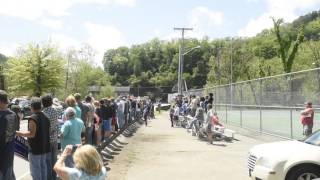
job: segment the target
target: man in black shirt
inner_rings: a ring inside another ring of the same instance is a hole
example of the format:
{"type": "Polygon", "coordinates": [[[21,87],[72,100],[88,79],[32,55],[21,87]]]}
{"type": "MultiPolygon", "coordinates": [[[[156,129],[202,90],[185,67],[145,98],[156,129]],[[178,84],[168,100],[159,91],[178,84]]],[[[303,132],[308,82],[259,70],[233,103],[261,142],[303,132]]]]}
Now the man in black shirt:
{"type": "Polygon", "coordinates": [[[15,131],[19,129],[19,122],[18,118],[15,113],[8,109],[8,99],[6,91],[0,90],[0,179],[3,180],[10,180],[15,179],[15,177],[13,171],[14,149],[14,143],[15,131]]]}
{"type": "Polygon", "coordinates": [[[112,115],[113,113],[110,100],[106,100],[104,101],[100,101],[101,105],[100,110],[100,115],[99,115],[102,120],[103,126],[103,130],[104,138],[102,139],[106,140],[110,137],[111,133],[111,127],[112,115]]]}
{"type": "Polygon", "coordinates": [[[16,131],[17,135],[28,138],[28,142],[30,146],[29,158],[31,177],[32,175],[33,180],[43,180],[47,179],[47,173],[48,175],[47,168],[46,159],[50,150],[50,138],[49,134],[50,128],[50,122],[48,118],[41,110],[41,98],[32,98],[31,103],[31,109],[33,114],[30,117],[28,121],[28,131],[23,132],[21,131],[16,131]]]}
{"type": "Polygon", "coordinates": [[[118,124],[116,119],[117,119],[116,115],[118,107],[116,102],[115,102],[114,98],[111,98],[111,103],[110,105],[112,109],[112,131],[113,133],[118,131],[118,124]]]}
{"type": "Polygon", "coordinates": [[[208,104],[212,104],[213,105],[214,98],[213,97],[213,93],[209,93],[209,97],[208,104]]]}

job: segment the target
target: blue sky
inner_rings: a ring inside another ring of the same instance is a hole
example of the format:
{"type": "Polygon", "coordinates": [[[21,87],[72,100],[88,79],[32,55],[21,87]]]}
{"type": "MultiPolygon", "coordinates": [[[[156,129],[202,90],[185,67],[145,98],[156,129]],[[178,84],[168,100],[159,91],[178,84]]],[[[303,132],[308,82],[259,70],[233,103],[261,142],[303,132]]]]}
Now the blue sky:
{"type": "Polygon", "coordinates": [[[85,42],[94,48],[96,52],[96,62],[101,61],[103,53],[106,49],[113,48],[124,45],[129,46],[133,44],[145,42],[153,38],[168,39],[180,37],[178,33],[173,31],[173,27],[193,27],[194,31],[188,33],[187,36],[200,38],[204,36],[210,37],[211,39],[229,36],[253,36],[265,28],[273,26],[270,17],[280,17],[289,22],[301,15],[311,11],[320,9],[320,0],[160,0],[157,1],[153,0],[0,0],[0,52],[9,55],[13,55],[17,47],[22,46],[30,42],[42,42],[50,40],[58,44],[61,49],[66,49],[72,47],[77,49],[85,42]]]}

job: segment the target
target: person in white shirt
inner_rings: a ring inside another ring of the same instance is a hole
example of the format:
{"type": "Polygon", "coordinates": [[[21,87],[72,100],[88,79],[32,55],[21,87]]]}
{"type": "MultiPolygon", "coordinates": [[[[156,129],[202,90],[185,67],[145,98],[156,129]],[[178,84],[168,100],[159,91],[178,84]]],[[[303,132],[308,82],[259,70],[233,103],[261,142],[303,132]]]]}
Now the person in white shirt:
{"type": "Polygon", "coordinates": [[[180,107],[179,109],[178,105],[175,105],[174,109],[173,120],[173,121],[177,122],[179,118],[180,112],[180,107]]]}

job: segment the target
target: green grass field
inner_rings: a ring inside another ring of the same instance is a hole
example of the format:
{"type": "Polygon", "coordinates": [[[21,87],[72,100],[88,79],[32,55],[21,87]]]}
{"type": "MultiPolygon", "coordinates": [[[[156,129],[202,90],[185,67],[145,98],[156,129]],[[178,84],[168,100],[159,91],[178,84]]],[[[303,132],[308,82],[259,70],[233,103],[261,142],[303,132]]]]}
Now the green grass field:
{"type": "MultiPolygon", "coordinates": [[[[261,126],[263,131],[266,132],[286,137],[291,138],[291,133],[290,110],[277,110],[263,109],[261,114],[262,120],[261,126]]],[[[260,109],[243,109],[242,112],[238,109],[232,109],[234,110],[228,109],[227,112],[225,107],[217,107],[217,112],[219,117],[222,122],[239,126],[241,125],[241,113],[242,115],[242,127],[253,129],[259,131],[260,129],[260,109]]],[[[292,133],[294,139],[299,139],[303,138],[302,131],[302,126],[300,122],[300,111],[292,110],[292,133]]],[[[313,131],[320,129],[320,111],[315,112],[314,125],[313,131]]]]}

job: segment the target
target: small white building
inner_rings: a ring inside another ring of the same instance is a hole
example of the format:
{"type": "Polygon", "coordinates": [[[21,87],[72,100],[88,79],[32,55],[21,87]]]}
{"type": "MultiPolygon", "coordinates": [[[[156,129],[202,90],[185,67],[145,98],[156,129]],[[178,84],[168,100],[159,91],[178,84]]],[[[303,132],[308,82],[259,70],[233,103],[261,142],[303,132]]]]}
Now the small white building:
{"type": "Polygon", "coordinates": [[[115,87],[114,89],[115,93],[119,96],[129,96],[130,94],[130,87],[128,86],[118,86],[120,87],[115,87]]]}

